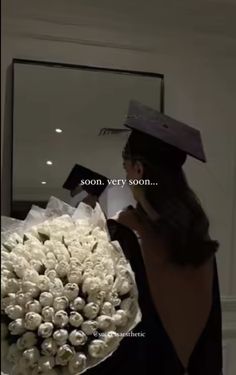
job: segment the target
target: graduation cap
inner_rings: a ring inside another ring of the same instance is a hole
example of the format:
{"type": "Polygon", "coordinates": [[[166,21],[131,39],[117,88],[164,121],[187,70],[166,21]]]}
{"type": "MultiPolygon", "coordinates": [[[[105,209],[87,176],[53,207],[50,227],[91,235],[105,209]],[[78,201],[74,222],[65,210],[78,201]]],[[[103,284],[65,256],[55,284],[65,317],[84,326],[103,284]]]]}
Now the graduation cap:
{"type": "Polygon", "coordinates": [[[118,134],[130,130],[132,131],[122,156],[126,157],[131,156],[139,158],[143,156],[153,162],[164,163],[170,166],[182,166],[189,155],[203,162],[206,162],[200,131],[153,109],[132,99],[129,104],[128,115],[123,124],[129,129],[121,129],[105,128],[101,129],[99,135],[118,134]]]}
{"type": "MultiPolygon", "coordinates": [[[[200,131],[153,109],[136,101],[132,100],[130,103],[127,117],[125,121],[124,125],[136,133],[136,132],[141,133],[140,136],[148,135],[150,141],[150,137],[156,139],[157,153],[159,147],[168,152],[168,147],[170,151],[179,150],[185,157],[189,155],[205,163],[206,159],[201,138],[200,131]]],[[[145,138],[143,138],[143,142],[145,142],[145,138]]]]}
{"type": "Polygon", "coordinates": [[[82,190],[86,191],[88,193],[96,196],[99,197],[108,185],[108,179],[104,176],[97,173],[81,165],[75,164],[66,180],[63,185],[63,189],[64,188],[70,191],[72,196],[73,196],[82,190]],[[85,184],[81,185],[82,181],[83,180],[94,180],[89,184],[85,184]],[[94,184],[95,179],[97,182],[97,184],[94,184]]]}

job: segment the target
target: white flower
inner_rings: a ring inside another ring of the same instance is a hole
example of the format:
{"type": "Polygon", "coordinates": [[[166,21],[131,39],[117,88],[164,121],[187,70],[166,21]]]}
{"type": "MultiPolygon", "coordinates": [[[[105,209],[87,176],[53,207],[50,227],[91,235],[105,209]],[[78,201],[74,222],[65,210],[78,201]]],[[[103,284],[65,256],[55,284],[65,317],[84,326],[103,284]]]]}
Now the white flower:
{"type": "Polygon", "coordinates": [[[65,345],[60,346],[57,352],[56,359],[56,364],[64,366],[70,361],[74,354],[74,350],[67,344],[63,344],[65,345]]]}
{"type": "Polygon", "coordinates": [[[22,285],[22,289],[23,293],[30,293],[33,298],[38,297],[38,296],[40,292],[40,291],[36,284],[30,281],[23,281],[22,285]]]}
{"type": "Polygon", "coordinates": [[[76,352],[69,362],[68,369],[69,369],[69,373],[73,375],[74,374],[78,374],[86,368],[87,358],[85,354],[80,352],[76,352]]]}
{"type": "Polygon", "coordinates": [[[53,297],[52,293],[46,292],[44,292],[40,294],[39,301],[42,307],[43,306],[52,306],[53,304],[54,297],[53,297]]]}
{"type": "Polygon", "coordinates": [[[11,335],[20,335],[25,332],[24,320],[21,318],[19,318],[11,322],[8,326],[9,332],[10,330],[11,335]]]}
{"type": "Polygon", "coordinates": [[[67,325],[69,320],[67,313],[63,310],[60,310],[56,312],[53,319],[53,322],[56,326],[63,327],[67,325]]]}
{"type": "Polygon", "coordinates": [[[38,328],[42,321],[42,317],[38,313],[32,312],[30,312],[25,315],[25,325],[26,329],[31,330],[36,330],[38,328]]]}
{"type": "Polygon", "coordinates": [[[7,356],[7,360],[12,363],[17,363],[19,360],[21,356],[21,353],[16,344],[12,344],[9,348],[7,356]]]}
{"type": "Polygon", "coordinates": [[[70,308],[73,310],[79,311],[83,310],[84,306],[85,306],[85,303],[84,299],[80,298],[82,297],[79,297],[75,298],[73,302],[70,303],[70,308]]]}
{"type": "Polygon", "coordinates": [[[23,318],[24,314],[24,312],[23,308],[19,305],[9,305],[7,308],[6,306],[5,313],[8,315],[10,319],[14,320],[18,318],[23,318]]]}
{"type": "Polygon", "coordinates": [[[73,283],[69,283],[65,285],[64,290],[64,295],[70,300],[68,301],[72,301],[78,296],[79,292],[79,288],[77,284],[73,283]]]}
{"type": "Polygon", "coordinates": [[[98,327],[98,323],[96,321],[92,320],[87,320],[83,322],[81,326],[82,331],[87,335],[92,335],[95,331],[96,333],[96,331],[98,327]]]}
{"type": "Polygon", "coordinates": [[[57,350],[57,345],[56,341],[52,338],[51,337],[44,340],[41,345],[42,353],[43,355],[48,356],[54,356],[56,354],[57,350]]]}
{"type": "Polygon", "coordinates": [[[101,310],[102,311],[100,311],[102,315],[106,315],[111,316],[115,313],[115,309],[112,303],[108,302],[106,302],[102,305],[101,310]]]}
{"type": "Polygon", "coordinates": [[[26,311],[29,312],[41,313],[42,308],[40,302],[38,300],[34,300],[32,301],[28,301],[25,306],[26,311]]]}
{"type": "Polygon", "coordinates": [[[69,305],[69,301],[67,297],[65,296],[60,296],[62,297],[57,297],[54,299],[53,306],[55,311],[61,310],[65,310],[69,305]]]}
{"type": "Polygon", "coordinates": [[[38,361],[40,357],[40,355],[39,350],[35,347],[31,347],[33,348],[27,349],[25,350],[22,355],[23,355],[23,359],[25,359],[29,366],[34,366],[38,361]]]}
{"type": "Polygon", "coordinates": [[[5,287],[6,293],[16,293],[20,288],[19,282],[15,279],[14,278],[10,278],[5,281],[5,287]]]}
{"type": "Polygon", "coordinates": [[[79,270],[72,270],[67,274],[67,278],[69,283],[73,283],[80,284],[82,281],[82,272],[79,270]]]}
{"type": "Polygon", "coordinates": [[[39,275],[38,278],[38,286],[41,291],[47,291],[45,292],[49,291],[50,285],[50,280],[47,276],[43,275],[39,275]]]}
{"type": "Polygon", "coordinates": [[[69,335],[69,340],[73,346],[85,345],[84,344],[86,343],[87,339],[87,337],[85,333],[81,330],[73,330],[69,335]]]}
{"type": "Polygon", "coordinates": [[[105,340],[106,345],[108,346],[110,351],[114,350],[118,345],[120,340],[119,336],[120,335],[116,333],[118,332],[112,331],[107,331],[105,337],[104,342],[105,340]]]}
{"type": "Polygon", "coordinates": [[[92,340],[88,347],[88,351],[91,356],[91,357],[98,358],[103,358],[105,355],[107,351],[107,347],[106,343],[102,340],[98,339],[94,340],[92,340]]]}
{"type": "Polygon", "coordinates": [[[9,293],[8,296],[1,299],[1,310],[3,310],[4,311],[7,306],[11,305],[15,305],[16,303],[16,294],[14,293],[9,293]]]}
{"type": "Polygon", "coordinates": [[[10,270],[5,268],[3,268],[1,272],[1,275],[3,279],[9,279],[14,277],[14,273],[10,270]]]}
{"type": "Polygon", "coordinates": [[[82,323],[84,319],[83,318],[81,314],[75,311],[72,311],[71,313],[70,311],[69,322],[73,327],[77,327],[78,328],[82,323]]]}
{"type": "Polygon", "coordinates": [[[96,277],[86,277],[83,283],[82,289],[83,293],[86,293],[91,294],[99,292],[101,290],[102,290],[101,286],[101,282],[100,278],[96,277]]]}
{"type": "Polygon", "coordinates": [[[55,361],[53,356],[49,356],[45,357],[40,357],[38,361],[38,365],[41,371],[48,371],[52,369],[53,369],[54,365],[55,365],[55,361]]]}
{"type": "Polygon", "coordinates": [[[99,305],[96,304],[92,302],[85,305],[85,306],[83,310],[85,316],[89,319],[93,319],[98,315],[99,309],[99,305]]]}
{"type": "Polygon", "coordinates": [[[117,310],[115,314],[114,314],[112,318],[113,318],[115,325],[119,327],[122,327],[126,325],[128,321],[128,317],[126,311],[119,309],[121,310],[117,310]]]}
{"type": "Polygon", "coordinates": [[[54,327],[52,323],[50,322],[46,322],[41,324],[40,325],[38,328],[38,335],[44,338],[48,338],[52,335],[54,327]]]}
{"type": "Polygon", "coordinates": [[[25,332],[17,341],[17,347],[19,350],[23,350],[28,349],[37,344],[37,338],[35,334],[36,333],[30,332],[25,332]]]}
{"type": "Polygon", "coordinates": [[[65,344],[67,341],[69,334],[68,336],[68,331],[65,329],[58,329],[60,330],[56,330],[53,334],[53,338],[57,344],[58,345],[60,346],[65,344]]]}
{"type": "Polygon", "coordinates": [[[96,293],[90,294],[87,299],[88,302],[94,302],[94,303],[99,305],[100,306],[103,302],[106,295],[106,293],[103,289],[102,291],[100,291],[96,293]]]}
{"type": "Polygon", "coordinates": [[[63,282],[58,278],[54,279],[54,280],[50,282],[50,286],[49,290],[52,294],[54,297],[63,295],[64,288],[63,286],[63,282]]]}
{"type": "Polygon", "coordinates": [[[63,278],[64,277],[66,276],[69,271],[70,267],[69,263],[64,261],[62,261],[58,263],[55,268],[56,271],[58,276],[63,278]]]}
{"type": "Polygon", "coordinates": [[[113,318],[109,316],[105,315],[100,315],[96,320],[98,324],[98,328],[101,330],[105,331],[109,329],[110,330],[114,328],[114,325],[113,318]]]}
{"type": "Polygon", "coordinates": [[[21,293],[21,292],[16,294],[16,303],[21,306],[24,307],[25,307],[26,303],[32,300],[33,300],[32,296],[30,292],[25,293],[21,293]]]}
{"type": "Polygon", "coordinates": [[[43,320],[47,322],[51,322],[53,321],[55,312],[53,307],[47,306],[45,306],[42,310],[42,314],[43,320]]]}
{"type": "Polygon", "coordinates": [[[38,283],[38,279],[39,275],[37,271],[30,267],[30,265],[27,265],[29,266],[25,269],[24,274],[23,280],[26,281],[28,281],[32,283],[36,284],[38,283]]]}
{"type": "Polygon", "coordinates": [[[47,276],[50,280],[51,281],[55,280],[57,278],[57,274],[55,270],[53,269],[47,269],[45,272],[45,276],[47,276]]]}

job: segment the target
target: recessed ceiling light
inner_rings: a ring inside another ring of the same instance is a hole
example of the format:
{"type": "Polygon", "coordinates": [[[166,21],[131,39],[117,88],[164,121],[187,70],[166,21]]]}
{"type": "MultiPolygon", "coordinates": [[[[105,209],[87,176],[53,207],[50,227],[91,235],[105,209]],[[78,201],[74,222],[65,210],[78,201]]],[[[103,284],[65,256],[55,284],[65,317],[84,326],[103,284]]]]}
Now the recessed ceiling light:
{"type": "Polygon", "coordinates": [[[53,163],[53,162],[49,160],[45,163],[48,165],[52,165],[53,163]]]}
{"type": "Polygon", "coordinates": [[[56,128],[55,131],[57,133],[62,133],[62,129],[58,128],[56,128]]]}
{"type": "Polygon", "coordinates": [[[42,181],[41,184],[45,185],[46,183],[46,181],[42,181]]]}

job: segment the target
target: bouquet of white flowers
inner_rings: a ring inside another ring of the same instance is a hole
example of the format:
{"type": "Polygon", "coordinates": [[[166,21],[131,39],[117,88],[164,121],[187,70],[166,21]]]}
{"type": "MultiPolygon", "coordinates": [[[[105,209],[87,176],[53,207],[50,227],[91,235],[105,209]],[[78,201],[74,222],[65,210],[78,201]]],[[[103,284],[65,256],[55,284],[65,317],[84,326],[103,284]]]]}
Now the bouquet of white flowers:
{"type": "Polygon", "coordinates": [[[52,196],[45,210],[33,206],[26,219],[22,221],[6,218],[2,219],[1,280],[2,350],[3,360],[2,370],[8,374],[17,375],[37,374],[50,375],[63,373],[70,374],[80,374],[104,360],[116,350],[125,333],[134,328],[142,318],[138,303],[138,293],[133,272],[118,243],[110,241],[105,218],[98,203],[94,209],[82,203],[75,209],[52,196]]]}

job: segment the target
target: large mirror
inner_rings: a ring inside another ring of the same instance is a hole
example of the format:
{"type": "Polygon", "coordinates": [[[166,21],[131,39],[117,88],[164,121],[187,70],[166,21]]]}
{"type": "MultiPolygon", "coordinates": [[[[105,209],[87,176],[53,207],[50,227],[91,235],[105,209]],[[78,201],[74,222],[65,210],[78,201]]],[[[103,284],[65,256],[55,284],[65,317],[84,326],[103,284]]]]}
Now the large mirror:
{"type": "MultiPolygon", "coordinates": [[[[142,72],[132,72],[109,69],[78,66],[71,66],[47,63],[14,60],[14,67],[13,149],[12,176],[12,216],[23,219],[33,203],[44,207],[50,196],[55,196],[73,205],[77,205],[80,195],[72,198],[69,191],[62,187],[72,168],[76,163],[91,169],[109,178],[124,178],[121,153],[128,134],[126,133],[99,136],[99,130],[104,127],[115,128],[122,128],[130,100],[134,99],[159,110],[163,110],[163,97],[164,79],[162,75],[142,72]]],[[[128,187],[108,186],[101,198],[101,203],[108,216],[127,205],[133,203],[131,194],[128,187]]]]}

